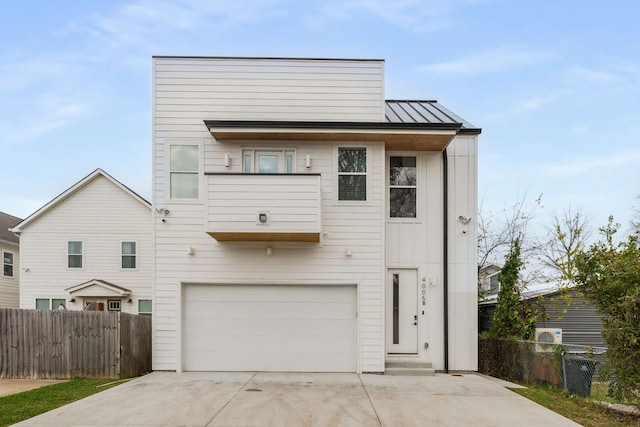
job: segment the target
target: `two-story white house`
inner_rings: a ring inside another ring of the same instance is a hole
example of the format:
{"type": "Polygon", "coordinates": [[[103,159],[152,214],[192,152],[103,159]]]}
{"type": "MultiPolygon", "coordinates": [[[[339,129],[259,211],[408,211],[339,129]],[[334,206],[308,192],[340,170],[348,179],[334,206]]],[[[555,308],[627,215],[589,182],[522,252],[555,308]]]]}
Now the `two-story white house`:
{"type": "Polygon", "coordinates": [[[20,259],[22,270],[20,281],[20,309],[54,309],[120,311],[134,314],[151,315],[153,256],[151,238],[151,206],[149,202],[101,169],[96,169],[11,229],[19,235],[21,244],[20,259]]]}
{"type": "Polygon", "coordinates": [[[19,238],[13,233],[8,230],[23,220],[19,218],[0,211],[0,254],[2,262],[2,270],[0,274],[0,308],[18,308],[19,304],[19,281],[20,277],[19,250],[19,238]]]}
{"type": "Polygon", "coordinates": [[[478,129],[433,100],[384,100],[384,60],[194,57],[153,57],[153,239],[155,251],[153,365],[155,370],[196,371],[246,371],[383,372],[388,361],[431,363],[436,370],[477,370],[476,168],[478,129]]]}

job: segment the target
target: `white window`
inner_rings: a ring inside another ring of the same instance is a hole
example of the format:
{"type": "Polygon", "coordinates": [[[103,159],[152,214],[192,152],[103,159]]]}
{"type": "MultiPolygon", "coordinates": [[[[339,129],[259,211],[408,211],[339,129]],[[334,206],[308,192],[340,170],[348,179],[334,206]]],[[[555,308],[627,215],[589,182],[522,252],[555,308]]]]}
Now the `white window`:
{"type": "Polygon", "coordinates": [[[199,178],[198,174],[199,168],[199,147],[196,145],[170,145],[170,197],[173,199],[197,199],[199,194],[198,183],[199,178]]]}
{"type": "Polygon", "coordinates": [[[121,309],[121,300],[108,300],[107,303],[108,311],[120,311],[121,309]]]}
{"type": "Polygon", "coordinates": [[[147,316],[151,316],[152,314],[152,301],[150,300],[146,300],[140,299],[142,300],[138,300],[138,314],[140,315],[147,316]]]}
{"type": "Polygon", "coordinates": [[[340,147],[338,150],[338,200],[343,201],[365,201],[367,196],[367,178],[366,171],[367,167],[366,148],[340,147]]]}
{"type": "Polygon", "coordinates": [[[14,254],[9,252],[3,252],[3,272],[4,276],[11,277],[13,277],[14,273],[14,254]]]}
{"type": "Polygon", "coordinates": [[[121,247],[121,267],[124,269],[136,269],[136,260],[137,256],[136,247],[136,242],[122,242],[121,247]]]}
{"type": "Polygon", "coordinates": [[[83,241],[68,241],[68,268],[83,268],[83,241]]]}
{"type": "Polygon", "coordinates": [[[416,218],[417,175],[416,160],[416,156],[391,156],[389,159],[389,218],[416,218]]]}
{"type": "Polygon", "coordinates": [[[62,298],[36,298],[36,309],[49,310],[66,309],[66,299],[62,298]]]}
{"type": "Polygon", "coordinates": [[[245,149],[243,152],[243,173],[261,173],[266,174],[271,173],[275,174],[280,173],[295,173],[295,152],[292,150],[279,149],[267,150],[245,149]]]}

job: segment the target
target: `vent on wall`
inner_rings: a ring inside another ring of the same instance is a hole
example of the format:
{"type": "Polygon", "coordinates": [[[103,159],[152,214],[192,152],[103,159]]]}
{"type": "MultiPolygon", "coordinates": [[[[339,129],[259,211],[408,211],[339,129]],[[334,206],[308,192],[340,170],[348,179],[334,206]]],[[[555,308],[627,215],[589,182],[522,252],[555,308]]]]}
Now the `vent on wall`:
{"type": "Polygon", "coordinates": [[[562,329],[554,328],[536,328],[535,334],[536,348],[535,346],[536,352],[554,352],[554,344],[562,344],[562,329]]]}

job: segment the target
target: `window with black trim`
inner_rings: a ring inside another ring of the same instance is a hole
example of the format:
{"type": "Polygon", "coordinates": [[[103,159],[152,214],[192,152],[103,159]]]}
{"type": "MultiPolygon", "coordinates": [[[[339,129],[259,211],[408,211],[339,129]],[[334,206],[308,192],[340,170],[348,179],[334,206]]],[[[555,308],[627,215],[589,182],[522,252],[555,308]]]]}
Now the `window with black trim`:
{"type": "Polygon", "coordinates": [[[121,300],[109,300],[108,299],[107,304],[108,311],[121,311],[121,300]]]}
{"type": "Polygon", "coordinates": [[[389,159],[389,216],[392,218],[416,218],[417,211],[416,206],[417,180],[416,156],[391,156],[389,159]]]}
{"type": "Polygon", "coordinates": [[[3,272],[4,276],[11,277],[13,277],[14,273],[14,254],[9,252],[3,252],[3,272]]]}
{"type": "Polygon", "coordinates": [[[343,201],[365,201],[367,196],[366,153],[366,148],[340,147],[338,150],[338,200],[343,201]]]}

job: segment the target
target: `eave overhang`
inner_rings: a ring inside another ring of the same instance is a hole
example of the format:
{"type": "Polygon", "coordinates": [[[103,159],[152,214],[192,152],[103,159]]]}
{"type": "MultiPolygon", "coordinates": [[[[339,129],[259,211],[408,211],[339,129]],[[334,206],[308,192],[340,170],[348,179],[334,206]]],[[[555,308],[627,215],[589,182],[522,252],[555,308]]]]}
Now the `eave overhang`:
{"type": "Polygon", "coordinates": [[[131,290],[127,289],[106,281],[98,279],[94,279],[65,289],[71,296],[82,297],[126,297],[131,294],[131,290]]]}
{"type": "Polygon", "coordinates": [[[247,121],[225,120],[204,120],[205,125],[214,138],[219,141],[320,141],[343,142],[384,142],[387,150],[442,151],[461,130],[463,124],[421,123],[358,122],[310,122],[288,121],[247,121]]]}

